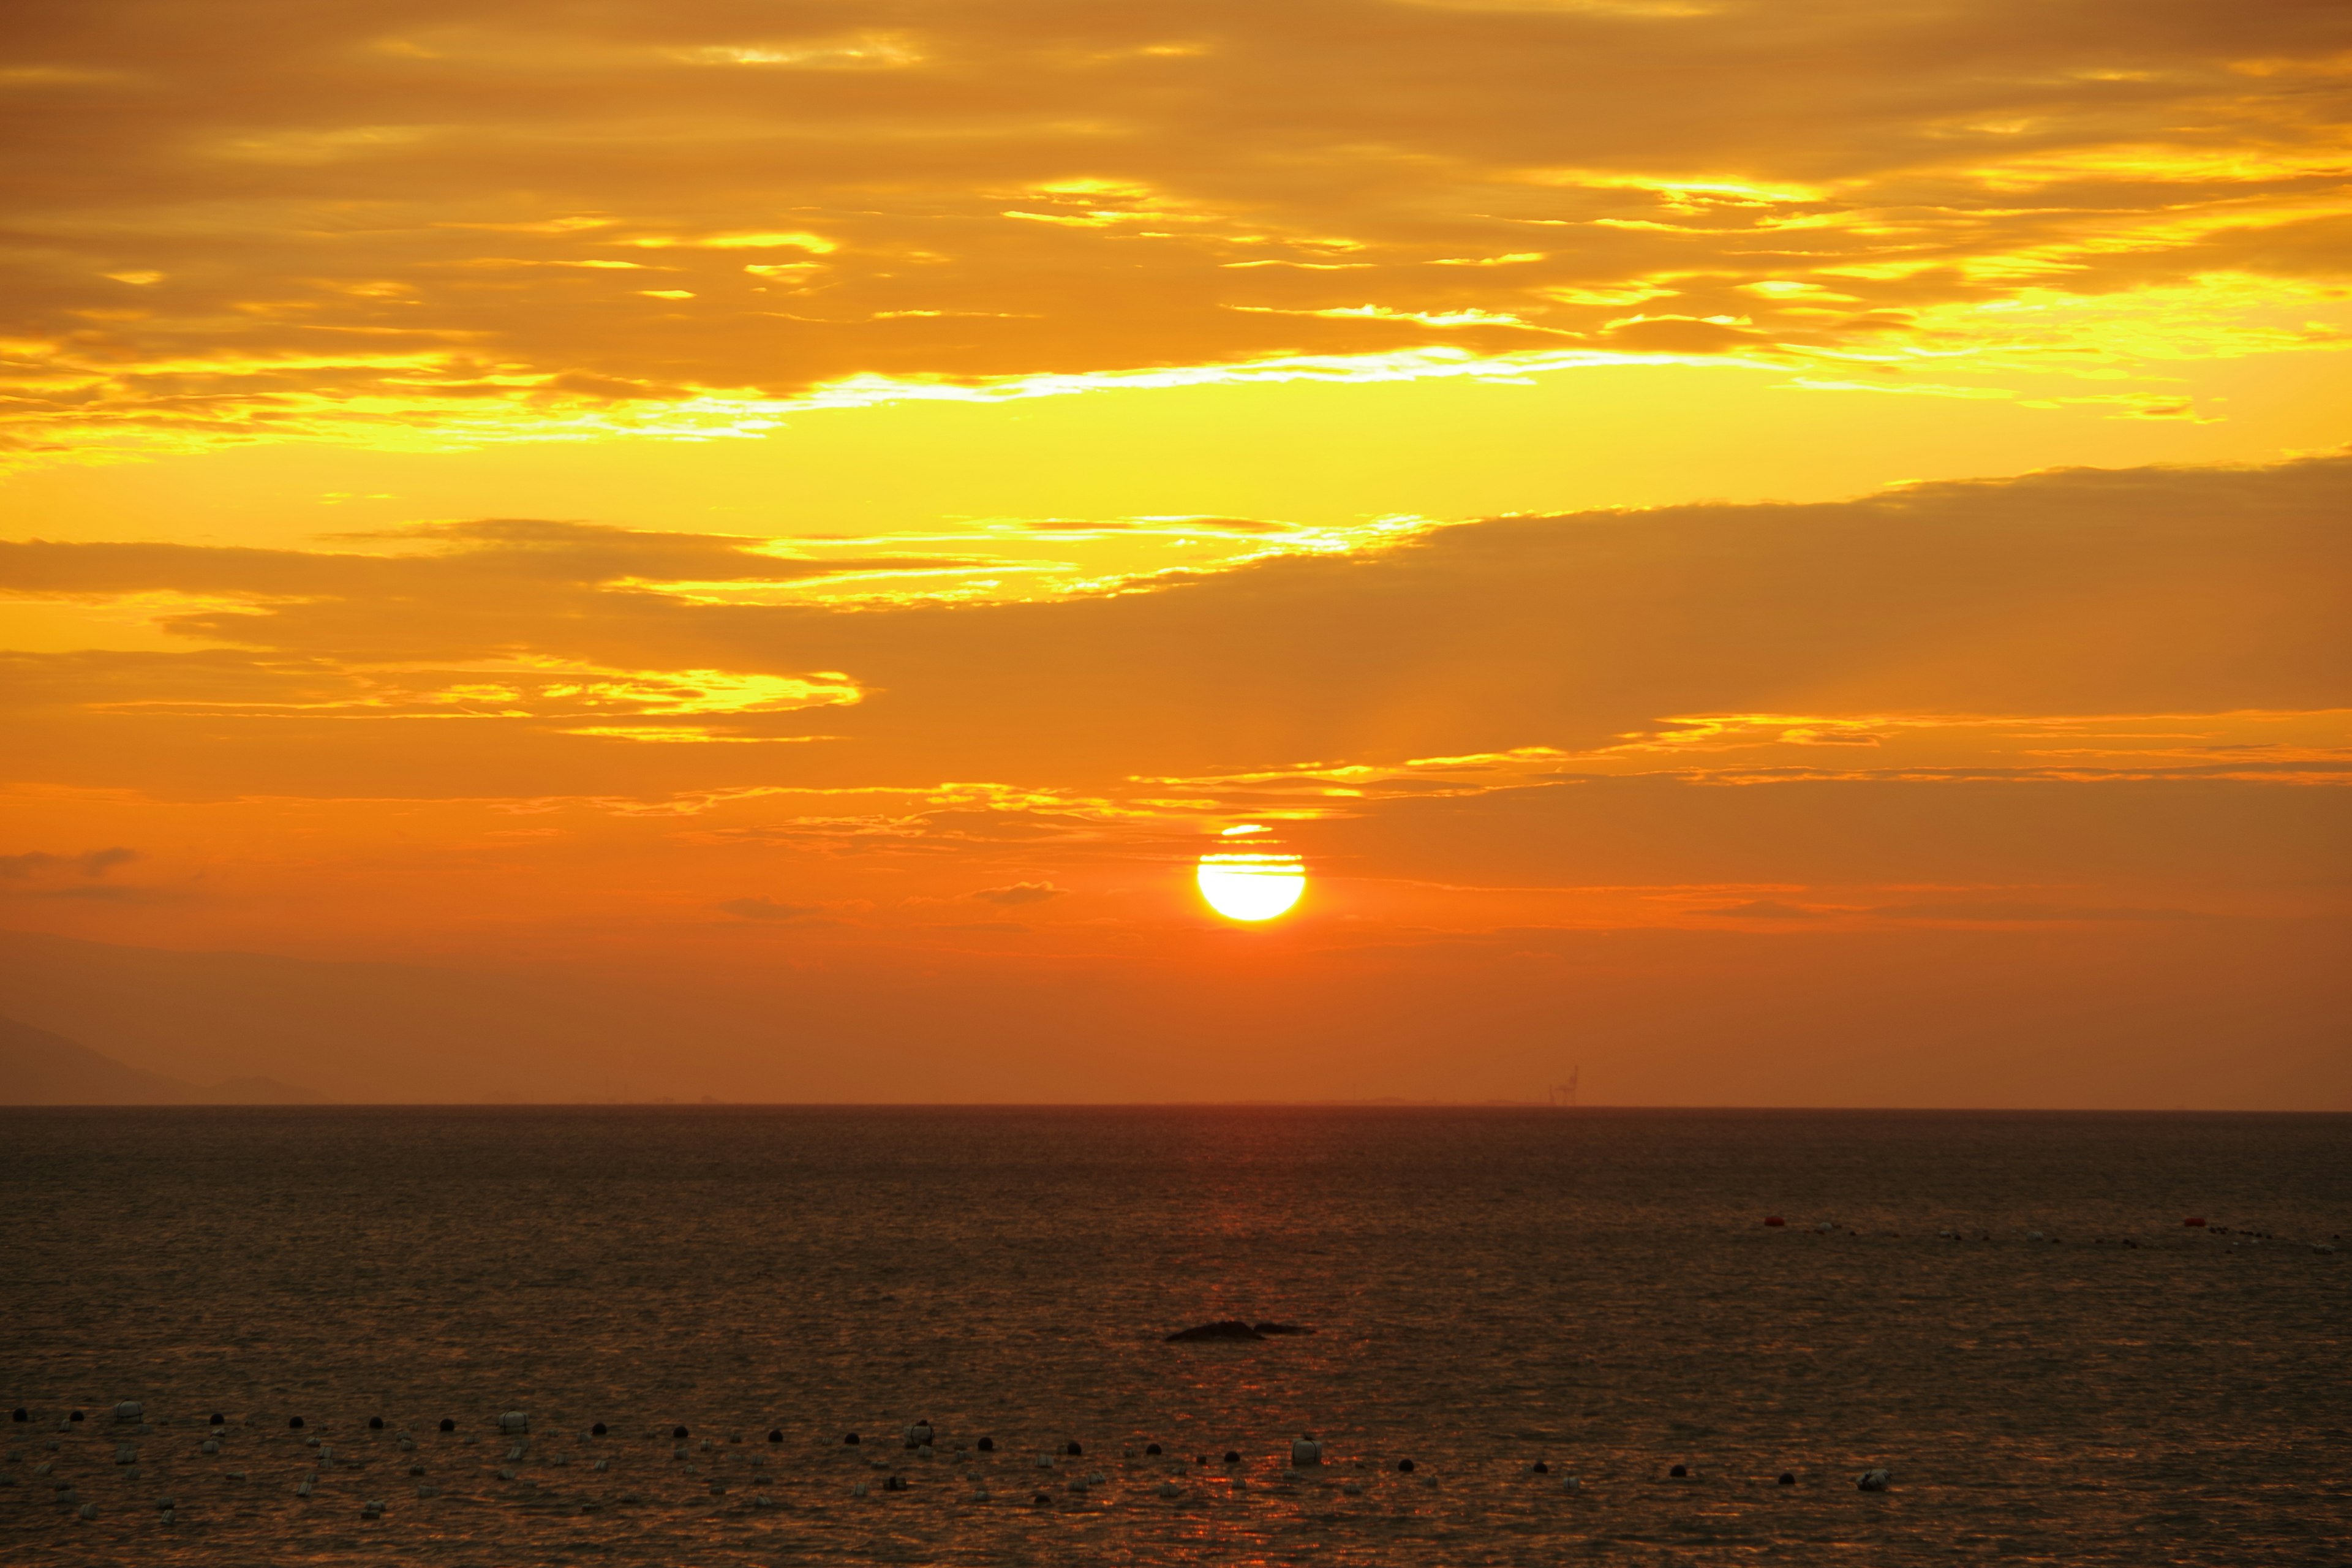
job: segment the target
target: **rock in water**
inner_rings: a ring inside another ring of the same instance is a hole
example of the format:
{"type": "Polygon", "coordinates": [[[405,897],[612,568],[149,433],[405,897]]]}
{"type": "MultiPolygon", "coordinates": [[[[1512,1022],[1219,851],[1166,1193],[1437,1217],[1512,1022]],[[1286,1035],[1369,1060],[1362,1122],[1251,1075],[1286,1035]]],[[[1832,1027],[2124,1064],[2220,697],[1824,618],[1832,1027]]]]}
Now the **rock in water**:
{"type": "Polygon", "coordinates": [[[1198,1325],[1166,1335],[1163,1342],[1186,1342],[1229,1340],[1239,1341],[1258,1341],[1267,1337],[1249,1323],[1239,1320],[1227,1320],[1198,1325]]]}

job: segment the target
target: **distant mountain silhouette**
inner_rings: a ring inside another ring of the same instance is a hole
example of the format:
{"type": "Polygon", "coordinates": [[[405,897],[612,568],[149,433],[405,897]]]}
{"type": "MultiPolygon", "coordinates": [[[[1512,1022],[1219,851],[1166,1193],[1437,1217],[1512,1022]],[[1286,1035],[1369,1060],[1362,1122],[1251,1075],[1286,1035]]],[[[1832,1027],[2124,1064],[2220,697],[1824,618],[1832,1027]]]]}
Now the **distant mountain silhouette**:
{"type": "Polygon", "coordinates": [[[252,1077],[236,1079],[207,1088],[135,1068],[59,1036],[0,1016],[0,1105],[148,1105],[317,1103],[322,1098],[308,1090],[270,1079],[252,1077]]]}

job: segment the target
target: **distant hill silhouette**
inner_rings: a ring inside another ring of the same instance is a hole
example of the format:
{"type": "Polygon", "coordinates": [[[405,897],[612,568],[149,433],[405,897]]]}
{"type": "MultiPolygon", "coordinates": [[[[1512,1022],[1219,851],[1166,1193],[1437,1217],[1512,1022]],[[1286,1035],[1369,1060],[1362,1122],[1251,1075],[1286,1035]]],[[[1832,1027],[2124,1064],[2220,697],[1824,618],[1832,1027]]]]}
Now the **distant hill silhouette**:
{"type": "Polygon", "coordinates": [[[236,1079],[207,1088],[132,1068],[60,1036],[0,1016],[0,1105],[148,1105],[317,1103],[322,1098],[308,1090],[270,1079],[252,1077],[236,1079]]]}

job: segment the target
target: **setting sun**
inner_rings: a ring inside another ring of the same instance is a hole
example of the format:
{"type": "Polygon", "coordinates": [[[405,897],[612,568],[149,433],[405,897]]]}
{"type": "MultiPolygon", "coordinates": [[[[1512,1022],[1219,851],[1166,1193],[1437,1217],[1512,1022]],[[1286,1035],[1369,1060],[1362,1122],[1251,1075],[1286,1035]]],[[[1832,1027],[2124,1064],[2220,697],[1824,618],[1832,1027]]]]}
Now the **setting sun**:
{"type": "Polygon", "coordinates": [[[1195,875],[1202,897],[1218,913],[1236,921],[1257,922],[1273,919],[1291,910],[1302,896],[1306,880],[1299,857],[1285,853],[1233,851],[1203,854],[1195,875]]]}

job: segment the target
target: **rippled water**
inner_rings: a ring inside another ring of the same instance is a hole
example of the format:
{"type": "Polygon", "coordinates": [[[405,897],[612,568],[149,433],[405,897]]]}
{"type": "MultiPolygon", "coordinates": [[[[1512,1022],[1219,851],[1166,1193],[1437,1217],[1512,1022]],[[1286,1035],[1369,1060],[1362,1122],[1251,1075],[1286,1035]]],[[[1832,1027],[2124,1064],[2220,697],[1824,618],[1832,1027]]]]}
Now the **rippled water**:
{"type": "Polygon", "coordinates": [[[2352,1557],[2346,1253],[2314,1249],[2352,1225],[2352,1117],[1277,1110],[33,1110],[0,1112],[0,1401],[34,1417],[1,1427],[0,1556],[38,1562],[883,1563],[1938,1563],[1977,1557],[2139,1564],[2342,1563],[2352,1557]],[[1233,1316],[1311,1324],[1318,1333],[1255,1343],[1164,1344],[1170,1330],[1233,1316]],[[1292,1470],[1287,1445],[1304,1432],[1324,1441],[1325,1466],[1292,1470]],[[522,1453],[492,1426],[509,1409],[531,1419],[522,1453]],[[935,1425],[932,1452],[901,1446],[916,1419],[935,1425]],[[200,1452],[213,1411],[227,1416],[217,1456],[200,1452]],[[1892,1490],[1856,1489],[1870,1466],[1892,1470],[1892,1490]]]}

